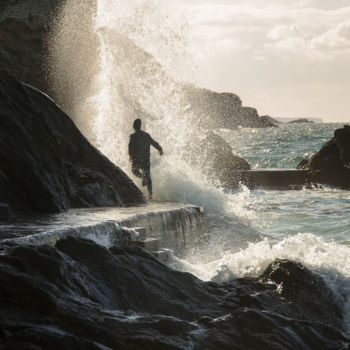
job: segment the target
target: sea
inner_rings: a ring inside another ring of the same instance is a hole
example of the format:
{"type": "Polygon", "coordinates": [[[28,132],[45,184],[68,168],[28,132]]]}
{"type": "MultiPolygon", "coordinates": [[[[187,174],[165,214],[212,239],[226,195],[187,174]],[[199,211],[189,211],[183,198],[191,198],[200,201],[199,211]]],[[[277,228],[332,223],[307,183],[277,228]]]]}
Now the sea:
{"type": "MultiPolygon", "coordinates": [[[[174,258],[173,267],[193,274],[204,280],[225,281],[234,278],[260,275],[268,265],[276,258],[288,259],[296,261],[321,275],[337,295],[346,296],[347,301],[350,295],[350,191],[325,185],[305,188],[298,190],[279,190],[263,188],[249,189],[243,185],[238,190],[228,191],[222,190],[221,196],[213,194],[215,200],[205,195],[197,197],[196,203],[204,206],[211,223],[210,242],[200,250],[193,249],[184,260],[174,258]]],[[[308,158],[319,150],[324,143],[332,138],[335,130],[343,124],[319,123],[296,124],[282,124],[277,128],[258,129],[250,128],[234,130],[216,130],[233,148],[234,153],[244,158],[255,168],[295,168],[302,158],[308,158]]],[[[346,318],[350,316],[348,306],[345,311],[346,318]]]]}

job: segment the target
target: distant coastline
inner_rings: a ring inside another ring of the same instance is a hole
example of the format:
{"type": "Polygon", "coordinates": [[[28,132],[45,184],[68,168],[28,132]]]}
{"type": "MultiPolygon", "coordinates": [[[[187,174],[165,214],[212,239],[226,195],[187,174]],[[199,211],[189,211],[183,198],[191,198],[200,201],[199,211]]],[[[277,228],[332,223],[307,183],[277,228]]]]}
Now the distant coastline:
{"type": "Polygon", "coordinates": [[[297,122],[300,120],[305,121],[303,120],[307,120],[309,122],[319,123],[323,123],[323,119],[319,118],[303,118],[283,117],[276,117],[275,120],[282,123],[297,122]]]}

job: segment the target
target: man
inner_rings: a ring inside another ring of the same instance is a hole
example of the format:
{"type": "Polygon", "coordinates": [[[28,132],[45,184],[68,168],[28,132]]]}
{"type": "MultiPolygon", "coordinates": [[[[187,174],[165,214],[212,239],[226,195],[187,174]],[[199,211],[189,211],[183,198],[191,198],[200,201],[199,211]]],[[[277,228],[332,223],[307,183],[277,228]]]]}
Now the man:
{"type": "Polygon", "coordinates": [[[148,191],[150,200],[153,199],[152,188],[152,182],[150,172],[150,145],[156,148],[159,152],[160,156],[164,154],[161,146],[147,133],[141,130],[141,119],[136,119],[133,124],[134,131],[136,132],[130,135],[129,150],[129,157],[131,162],[132,168],[132,173],[137,177],[142,178],[142,186],[147,186],[148,191]]]}

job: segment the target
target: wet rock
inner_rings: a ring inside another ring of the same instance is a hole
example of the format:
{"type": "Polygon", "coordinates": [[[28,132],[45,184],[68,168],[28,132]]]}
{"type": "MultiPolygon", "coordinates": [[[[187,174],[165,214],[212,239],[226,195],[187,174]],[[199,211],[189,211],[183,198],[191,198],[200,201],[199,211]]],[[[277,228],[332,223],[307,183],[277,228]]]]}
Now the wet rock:
{"type": "Polygon", "coordinates": [[[307,164],[304,162],[298,165],[299,168],[302,167],[310,170],[313,182],[321,183],[350,188],[350,126],[346,125],[342,128],[336,130],[332,139],[323,145],[319,152],[318,152],[311,157],[307,164]]]}
{"type": "Polygon", "coordinates": [[[233,154],[231,146],[223,139],[212,131],[208,131],[199,139],[194,139],[189,147],[187,147],[186,160],[193,166],[200,170],[208,176],[209,180],[218,185],[230,188],[237,187],[238,183],[235,177],[235,170],[250,170],[251,168],[248,162],[241,158],[233,154]]]}
{"type": "Polygon", "coordinates": [[[303,159],[298,163],[297,168],[297,169],[302,170],[309,170],[309,161],[307,159],[303,159]]]}
{"type": "Polygon", "coordinates": [[[10,213],[8,205],[0,202],[0,221],[8,221],[10,218],[10,213]]]}
{"type": "Polygon", "coordinates": [[[322,277],[312,273],[302,265],[293,261],[277,259],[270,265],[260,277],[263,282],[271,281],[279,285],[280,296],[286,300],[286,302],[295,302],[296,308],[300,308],[300,312],[304,312],[306,318],[310,318],[328,320],[328,322],[333,322],[333,320],[342,318],[342,303],[327,286],[322,277]]]}
{"type": "Polygon", "coordinates": [[[43,68],[43,65],[45,57],[42,49],[44,42],[45,30],[43,27],[39,29],[33,29],[26,22],[11,18],[7,18],[0,22],[0,67],[11,73],[16,79],[37,87],[44,91],[48,91],[48,86],[45,80],[45,72],[43,68]]]}
{"type": "Polygon", "coordinates": [[[38,247],[12,247],[0,255],[0,277],[2,284],[0,291],[0,349],[146,349],[302,349],[344,349],[350,345],[350,340],[341,333],[344,328],[341,312],[342,303],[336,299],[322,279],[298,264],[284,260],[274,262],[260,278],[240,278],[222,284],[201,281],[190,274],[171,270],[141,248],[131,247],[110,251],[89,241],[70,238],[58,243],[56,248],[44,246],[38,247]],[[281,295],[281,282],[285,292],[281,295]]]}
{"type": "Polygon", "coordinates": [[[0,201],[7,205],[13,214],[34,213],[50,213],[64,211],[72,207],[117,206],[140,203],[144,201],[142,194],[127,176],[89,143],[66,114],[48,97],[35,89],[21,84],[6,72],[1,69],[0,77],[0,201]]]}

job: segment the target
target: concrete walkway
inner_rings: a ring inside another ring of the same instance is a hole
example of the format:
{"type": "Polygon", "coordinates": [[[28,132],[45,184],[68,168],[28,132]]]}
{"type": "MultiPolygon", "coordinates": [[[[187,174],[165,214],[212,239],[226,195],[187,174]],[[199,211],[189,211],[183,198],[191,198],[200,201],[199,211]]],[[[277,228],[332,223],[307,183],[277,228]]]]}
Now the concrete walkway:
{"type": "Polygon", "coordinates": [[[209,231],[207,219],[202,208],[197,206],[178,203],[171,203],[151,202],[146,205],[134,207],[118,208],[73,209],[66,213],[57,214],[53,215],[19,219],[13,222],[0,224],[0,244],[4,245],[19,244],[31,244],[38,245],[42,244],[55,245],[58,240],[71,236],[75,237],[91,239],[106,247],[126,245],[137,238],[137,230],[132,229],[142,227],[146,239],[151,237],[158,240],[159,244],[162,248],[168,248],[178,251],[196,242],[209,231]]]}

